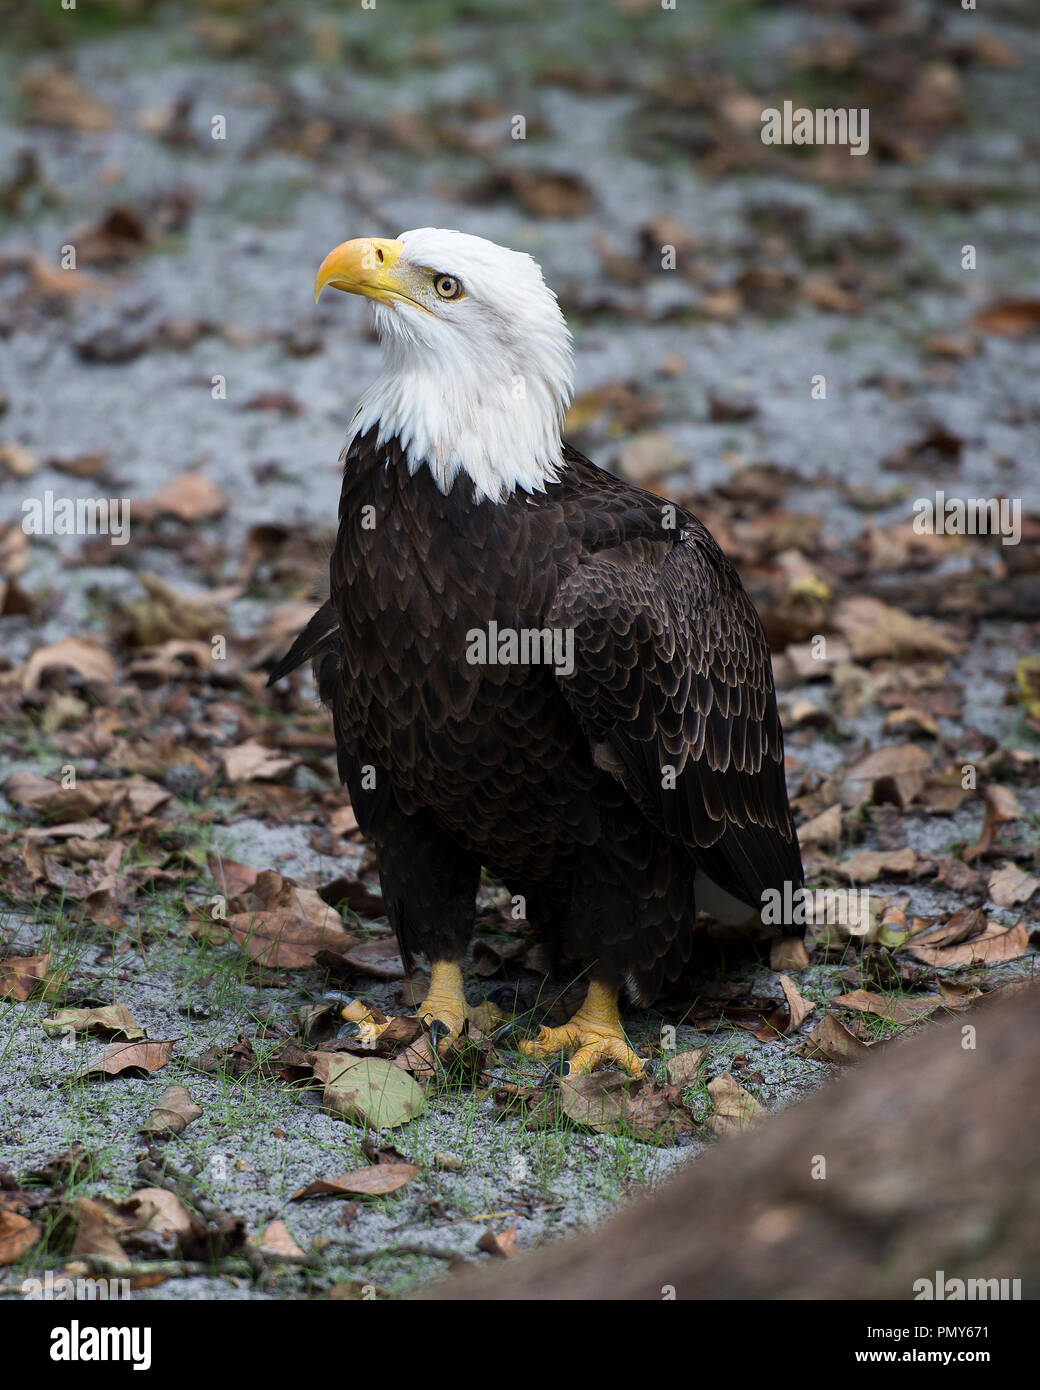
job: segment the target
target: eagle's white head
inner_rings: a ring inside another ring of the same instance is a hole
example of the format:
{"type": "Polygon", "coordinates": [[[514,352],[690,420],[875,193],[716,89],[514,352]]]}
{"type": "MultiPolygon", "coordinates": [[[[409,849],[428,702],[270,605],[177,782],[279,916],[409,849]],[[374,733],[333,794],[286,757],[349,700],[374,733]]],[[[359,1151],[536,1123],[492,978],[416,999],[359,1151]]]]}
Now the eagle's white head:
{"type": "Polygon", "coordinates": [[[546,285],[533,258],[459,231],[423,228],[402,233],[397,240],[361,239],[340,244],[322,263],[315,282],[315,298],[326,285],[374,300],[375,324],[386,357],[383,371],[358,405],[347,442],[377,426],[379,443],[399,438],[412,473],[427,465],[441,490],[448,493],[460,471],[469,475],[479,497],[502,501],[516,490],[541,491],[563,468],[561,434],[564,415],[572,396],[572,355],[570,334],[553,292],[546,285]]]}

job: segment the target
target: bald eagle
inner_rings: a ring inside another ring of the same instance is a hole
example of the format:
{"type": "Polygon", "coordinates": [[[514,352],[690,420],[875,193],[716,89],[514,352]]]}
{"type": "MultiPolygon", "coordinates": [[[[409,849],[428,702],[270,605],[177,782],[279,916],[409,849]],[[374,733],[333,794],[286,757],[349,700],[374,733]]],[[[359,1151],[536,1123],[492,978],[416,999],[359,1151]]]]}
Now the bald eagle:
{"type": "Polygon", "coordinates": [[[572,1074],[609,1062],[636,1076],[644,1065],[621,1030],[619,990],[645,1005],[682,972],[691,954],[698,907],[729,922],[751,918],[769,890],[790,894],[802,884],[802,866],[785,785],[782,738],[768,649],[759,618],[735,571],[705,527],[691,514],[596,467],[561,438],[572,389],[572,341],[555,297],[532,258],[459,231],[421,228],[391,239],[354,239],[335,248],[319,267],[314,296],[328,286],[371,299],[385,366],[355,411],[347,439],[329,598],[269,676],[273,682],[310,659],[334,725],[339,767],[361,830],[376,849],[386,909],[406,964],[425,953],[432,981],[417,1015],[441,1035],[458,1036],[468,1018],[461,966],[471,936],[481,867],[506,886],[526,918],[587,972],[588,996],[569,1022],[520,1043],[529,1056],[568,1057],[572,1074]]]}

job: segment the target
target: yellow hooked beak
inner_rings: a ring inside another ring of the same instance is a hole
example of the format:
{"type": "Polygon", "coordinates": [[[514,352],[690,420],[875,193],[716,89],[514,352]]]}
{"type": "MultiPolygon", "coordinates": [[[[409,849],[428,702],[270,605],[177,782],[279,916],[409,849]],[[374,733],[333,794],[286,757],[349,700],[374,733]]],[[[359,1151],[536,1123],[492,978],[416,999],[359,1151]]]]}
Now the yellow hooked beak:
{"type": "Polygon", "coordinates": [[[393,274],[393,268],[405,249],[400,241],[380,238],[360,238],[343,243],[328,254],[319,268],[315,282],[315,302],[326,285],[345,292],[365,296],[384,303],[399,301],[415,304],[403,280],[393,274]]]}

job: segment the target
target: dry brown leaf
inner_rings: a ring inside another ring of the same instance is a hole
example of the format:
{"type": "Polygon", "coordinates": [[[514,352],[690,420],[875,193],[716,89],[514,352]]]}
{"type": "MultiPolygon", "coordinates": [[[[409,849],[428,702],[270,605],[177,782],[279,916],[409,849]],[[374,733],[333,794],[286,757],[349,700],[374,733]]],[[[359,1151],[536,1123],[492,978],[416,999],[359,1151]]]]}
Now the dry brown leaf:
{"type": "Polygon", "coordinates": [[[961,653],[962,646],[945,635],[940,628],[924,619],[915,618],[903,610],[892,607],[871,596],[861,595],[842,600],[835,609],[833,623],[848,641],[855,660],[866,661],[880,657],[935,656],[951,656],[961,653]]]}
{"type": "Polygon", "coordinates": [[[73,1183],[89,1177],[93,1164],[93,1154],[80,1143],[74,1143],[67,1149],[62,1151],[32,1170],[29,1176],[42,1182],[48,1186],[64,1188],[73,1183]]]}
{"type": "Polygon", "coordinates": [[[708,1047],[700,1047],[678,1053],[666,1061],[666,1079],[673,1086],[686,1087],[693,1083],[708,1051],[708,1047]]]}
{"type": "Polygon", "coordinates": [[[1040,880],[1020,870],[1016,864],[1006,861],[988,877],[988,888],[990,897],[997,906],[1004,908],[1020,905],[1028,901],[1040,886],[1040,880]]]}
{"type": "Polygon", "coordinates": [[[74,842],[63,850],[64,857],[75,856],[80,852],[78,848],[85,841],[90,852],[89,857],[96,858],[107,852],[109,847],[92,843],[108,833],[110,827],[108,823],[95,819],[70,822],[65,824],[31,827],[25,833],[25,841],[30,842],[37,840],[64,840],[74,842]]]}
{"type": "Polygon", "coordinates": [[[29,1251],[40,1240],[41,1229],[31,1221],[17,1213],[0,1209],[0,1267],[12,1264],[29,1251]]]}
{"type": "Polygon", "coordinates": [[[344,960],[357,969],[373,977],[388,980],[405,978],[405,968],[394,936],[377,938],[352,947],[344,953],[344,960]]]}
{"type": "Polygon", "coordinates": [[[80,478],[96,478],[102,471],[108,459],[107,451],[83,454],[62,458],[50,458],[47,465],[61,473],[80,478]]]}
{"type": "Polygon", "coordinates": [[[987,920],[981,908],[966,906],[955,912],[946,922],[936,926],[930,926],[915,918],[911,929],[915,944],[950,946],[983,933],[987,925],[987,920]]]}
{"type": "Polygon", "coordinates": [[[977,312],[971,321],[971,328],[978,332],[1010,338],[1018,338],[1040,330],[1040,298],[1022,298],[999,301],[977,312]]]}
{"type": "Polygon", "coordinates": [[[842,793],[856,805],[870,799],[879,803],[890,802],[905,808],[923,789],[931,768],[931,758],[925,750],[916,744],[899,744],[880,747],[859,760],[845,772],[842,793]]]}
{"type": "Polygon", "coordinates": [[[72,1008],[59,1010],[55,1015],[42,1021],[42,1028],[49,1034],[59,1034],[69,1028],[78,1033],[98,1033],[108,1036],[121,1036],[131,1042],[143,1039],[145,1034],[129,1010],[120,1004],[94,1008],[72,1008]]]}
{"type": "Polygon", "coordinates": [[[227,604],[238,592],[233,586],[202,594],[189,594],[179,591],[151,572],[140,572],[137,578],[149,597],[126,604],[125,612],[131,626],[131,637],[134,644],[143,647],[155,647],[168,640],[196,640],[210,643],[214,635],[226,631],[227,619],[227,604]]]}
{"type": "Polygon", "coordinates": [[[418,1037],[417,1039],[407,1043],[394,1059],[393,1065],[411,1075],[419,1082],[424,1084],[438,1075],[439,1065],[435,1058],[428,1037],[418,1037]]]}
{"type": "Polygon", "coordinates": [[[166,1189],[152,1187],[135,1190],[125,1201],[115,1204],[120,1214],[125,1216],[133,1231],[150,1231],[167,1243],[174,1245],[192,1232],[192,1214],[182,1200],[174,1193],[166,1189]]]}
{"type": "Polygon", "coordinates": [[[807,1015],[815,1009],[815,1003],[804,999],[794,982],[785,974],[779,974],[779,982],[783,990],[788,1007],[789,1019],[783,1031],[786,1035],[795,1032],[804,1020],[807,1015]]]}
{"type": "Polygon", "coordinates": [[[202,1108],[192,1101],[185,1087],[176,1084],[168,1086],[138,1132],[152,1134],[180,1134],[194,1120],[203,1114],[202,1108]]]}
{"type": "Polygon", "coordinates": [[[860,989],[832,998],[829,1003],[871,1014],[895,1025],[907,1025],[926,1017],[942,1006],[943,1000],[935,997],[915,998],[897,995],[882,995],[860,989]]]}
{"type": "Polygon", "coordinates": [[[125,1226],[104,1203],[90,1198],[78,1198],[72,1206],[72,1213],[76,1222],[75,1234],[71,1250],[72,1257],[89,1256],[99,1256],[116,1264],[128,1264],[129,1260],[116,1234],[125,1226]]]}
{"type": "Polygon", "coordinates": [[[234,905],[241,910],[228,918],[227,924],[237,945],[261,964],[276,968],[297,968],[311,965],[321,950],[343,955],[358,943],[357,938],[345,930],[340,914],[326,903],[316,890],[303,888],[271,870],[257,874],[255,884],[236,896],[234,905]]]}
{"type": "Polygon", "coordinates": [[[227,777],[229,781],[272,780],[292,770],[295,765],[294,759],[279,755],[253,739],[224,751],[221,755],[227,777]]]}
{"type": "Polygon", "coordinates": [[[293,1194],[290,1200],[295,1201],[318,1195],[355,1195],[381,1196],[399,1189],[414,1178],[421,1171],[417,1166],[406,1162],[376,1163],[366,1168],[344,1173],[328,1180],[316,1180],[293,1194]]]}
{"type": "Polygon", "coordinates": [[[663,247],[674,246],[679,257],[695,254],[698,247],[698,241],[692,230],[672,216],[665,214],[656,214],[639,227],[640,246],[645,256],[659,260],[663,247]]]}
{"type": "Polygon", "coordinates": [[[860,295],[843,288],[835,277],[825,272],[815,272],[805,276],[800,287],[801,293],[806,300],[817,307],[836,312],[851,314],[863,309],[863,301],[860,295]]]}
{"type": "Polygon", "coordinates": [[[905,911],[894,901],[887,900],[882,908],[881,918],[876,939],[883,945],[892,948],[896,947],[904,943],[909,934],[909,928],[905,911]]]}
{"type": "Polygon", "coordinates": [[[848,1062],[858,1060],[868,1054],[871,1048],[853,1034],[832,1014],[825,1014],[804,1044],[798,1049],[801,1055],[807,1058],[837,1062],[848,1062]]]}
{"type": "Polygon", "coordinates": [[[985,807],[985,816],[983,829],[978,842],[964,851],[962,858],[968,863],[987,853],[993,844],[998,826],[1021,818],[1021,809],[1017,798],[1013,790],[1000,784],[988,783],[983,789],[983,796],[985,807]]]}
{"type": "Polygon", "coordinates": [[[240,895],[255,886],[259,871],[249,866],[212,854],[208,856],[207,863],[214,881],[227,900],[240,895]]]}
{"type": "Polygon", "coordinates": [[[848,663],[851,659],[851,649],[844,640],[836,636],[828,636],[825,653],[821,651],[817,645],[811,642],[791,642],[785,647],[784,655],[790,662],[795,674],[803,680],[814,680],[823,675],[830,675],[838,664],[848,663]]]}
{"type": "Polygon", "coordinates": [[[261,1234],[250,1239],[249,1244],[255,1247],[265,1257],[295,1262],[306,1261],[307,1255],[297,1244],[291,1236],[284,1222],[279,1219],[270,1223],[261,1234]]]}
{"type": "Polygon", "coordinates": [[[105,102],[88,91],[61,66],[55,64],[36,68],[24,74],[20,82],[21,93],[26,105],[26,115],[30,123],[61,127],[87,132],[104,132],[112,129],[115,123],[112,108],[105,102]]]}
{"type": "Polygon", "coordinates": [[[588,211],[594,199],[593,191],[580,175],[551,169],[541,170],[516,169],[507,176],[515,195],[525,210],[536,217],[571,218],[580,216],[588,211]]]}
{"type": "Polygon", "coordinates": [[[29,771],[20,769],[12,773],[4,784],[5,795],[17,805],[27,808],[47,819],[69,822],[93,817],[103,804],[103,796],[88,782],[78,781],[74,787],[65,787],[29,771]]]}
{"type": "Polygon", "coordinates": [[[983,991],[974,985],[957,981],[938,979],[938,985],[941,999],[946,1007],[952,1009],[959,1009],[967,1007],[976,1000],[983,998],[983,991]]]}
{"type": "MultiPolygon", "coordinates": [[[[323,950],[333,950],[340,953],[357,939],[345,932],[338,920],[338,914],[325,919],[305,918],[294,908],[250,911],[229,916],[226,924],[237,946],[262,966],[279,969],[305,968],[314,964],[318,953],[323,950]]],[[[334,912],[323,904],[327,912],[334,912]]]]}
{"type": "Polygon", "coordinates": [[[0,474],[6,473],[14,477],[20,478],[28,476],[37,470],[39,463],[36,457],[27,448],[13,441],[0,442],[0,474]]]}
{"type": "Polygon", "coordinates": [[[30,547],[28,536],[21,526],[12,521],[8,523],[0,522],[0,573],[11,579],[23,573],[29,564],[30,547]]]}
{"type": "Polygon", "coordinates": [[[59,670],[73,671],[85,684],[107,685],[114,681],[116,673],[115,662],[109,653],[98,643],[84,638],[68,637],[34,651],[19,672],[22,691],[29,696],[40,692],[44,678],[48,672],[59,670]]]}
{"type": "Polygon", "coordinates": [[[967,790],[961,786],[960,771],[955,774],[942,773],[929,778],[922,792],[918,794],[917,803],[933,814],[951,815],[957,811],[968,794],[967,790]]]}
{"type": "Polygon", "coordinates": [[[143,649],[139,655],[125,665],[126,674],[138,681],[152,680],[157,681],[189,679],[198,673],[210,670],[214,665],[212,646],[202,641],[171,638],[155,646],[143,649]]]}
{"type": "Polygon", "coordinates": [[[0,962],[0,998],[6,998],[16,1002],[24,1002],[37,992],[45,993],[53,989],[54,981],[46,978],[52,956],[50,951],[35,957],[8,957],[0,962]]]}
{"type": "Polygon", "coordinates": [[[799,841],[802,847],[835,844],[840,842],[842,830],[842,808],[840,802],[832,805],[803,824],[798,831],[799,841]]]}
{"type": "Polygon", "coordinates": [[[101,1059],[85,1073],[89,1076],[101,1075],[116,1076],[131,1071],[141,1071],[147,1074],[153,1073],[168,1063],[175,1040],[152,1040],[130,1043],[115,1044],[106,1049],[101,1059]]]}
{"type": "Polygon", "coordinates": [[[136,505],[135,509],[139,517],[150,517],[156,515],[172,515],[185,522],[193,522],[221,516],[227,509],[227,499],[219,487],[204,475],[197,472],[186,472],[169,480],[150,498],[136,505]]]}
{"type": "Polygon", "coordinates": [[[809,965],[809,957],[803,937],[798,936],[776,938],[771,942],[770,953],[770,969],[777,972],[803,969],[809,965]]]}
{"type": "Polygon", "coordinates": [[[558,1096],[562,1110],[574,1122],[600,1132],[612,1132],[622,1125],[625,1112],[625,1102],[631,1079],[618,1072],[605,1070],[582,1075],[561,1077],[558,1096]]]}
{"type": "Polygon", "coordinates": [[[134,816],[142,819],[153,814],[172,799],[171,792],[146,777],[136,776],[122,782],[99,782],[91,784],[104,794],[106,790],[110,790],[111,803],[105,803],[108,814],[120,808],[121,803],[125,802],[134,816]]]}
{"type": "Polygon", "coordinates": [[[623,1123],[617,1132],[628,1134],[640,1142],[658,1144],[672,1144],[693,1131],[693,1123],[681,1103],[681,1087],[676,1084],[658,1085],[652,1077],[646,1076],[628,1089],[626,1096],[623,1123]]]}
{"type": "Polygon", "coordinates": [[[991,963],[1018,958],[1028,952],[1029,934],[1025,925],[1021,922],[1007,930],[991,921],[983,933],[957,944],[946,946],[912,942],[906,948],[913,957],[936,967],[991,963]]]}
{"type": "Polygon", "coordinates": [[[709,1117],[707,1122],[712,1131],[719,1136],[740,1131],[757,1121],[765,1112],[760,1103],[748,1092],[741,1088],[732,1074],[727,1072],[713,1078],[708,1084],[707,1089],[714,1106],[714,1113],[709,1117]]]}
{"type": "Polygon", "coordinates": [[[901,706],[891,710],[884,720],[882,726],[885,733],[899,734],[904,733],[912,736],[917,733],[923,733],[933,738],[938,738],[939,734],[938,726],[933,718],[926,711],[915,706],[901,706]]]}
{"type": "Polygon", "coordinates": [[[108,291],[98,278],[78,269],[66,269],[50,264],[39,255],[33,255],[29,264],[30,280],[33,290],[44,296],[64,297],[82,294],[104,298],[108,291]]]}
{"type": "Polygon", "coordinates": [[[913,873],[917,864],[916,853],[911,847],[892,851],[877,851],[861,850],[837,864],[837,869],[848,876],[851,883],[868,883],[895,875],[900,876],[913,873]]]}
{"type": "Polygon", "coordinates": [[[503,1258],[512,1258],[518,1254],[517,1243],[517,1232],[514,1226],[496,1234],[489,1226],[477,1240],[477,1248],[482,1251],[503,1258]]]}

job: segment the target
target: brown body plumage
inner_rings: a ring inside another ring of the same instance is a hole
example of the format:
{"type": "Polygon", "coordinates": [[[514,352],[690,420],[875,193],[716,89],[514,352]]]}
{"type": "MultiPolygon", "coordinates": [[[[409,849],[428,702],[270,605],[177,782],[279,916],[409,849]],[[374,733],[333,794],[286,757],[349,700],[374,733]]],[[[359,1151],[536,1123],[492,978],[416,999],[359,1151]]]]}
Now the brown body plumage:
{"type": "Polygon", "coordinates": [[[274,680],[310,658],[333,717],[341,770],[362,831],[377,848],[385,902],[404,954],[458,960],[472,935],[475,895],[482,865],[524,903],[527,917],[572,958],[612,988],[626,981],[642,1003],[679,975],[692,950],[699,889],[759,909],[764,891],[802,884],[801,864],[784,782],[782,740],[765,634],[737,575],[705,528],[693,517],[595,467],[568,446],[559,480],[499,502],[478,498],[464,473],[445,494],[424,468],[411,473],[396,439],[380,445],[372,431],[354,441],[346,457],[330,598],[270,677],[274,680]],[[467,659],[471,633],[500,628],[573,631],[573,672],[542,664],[477,664],[467,659]]]}

